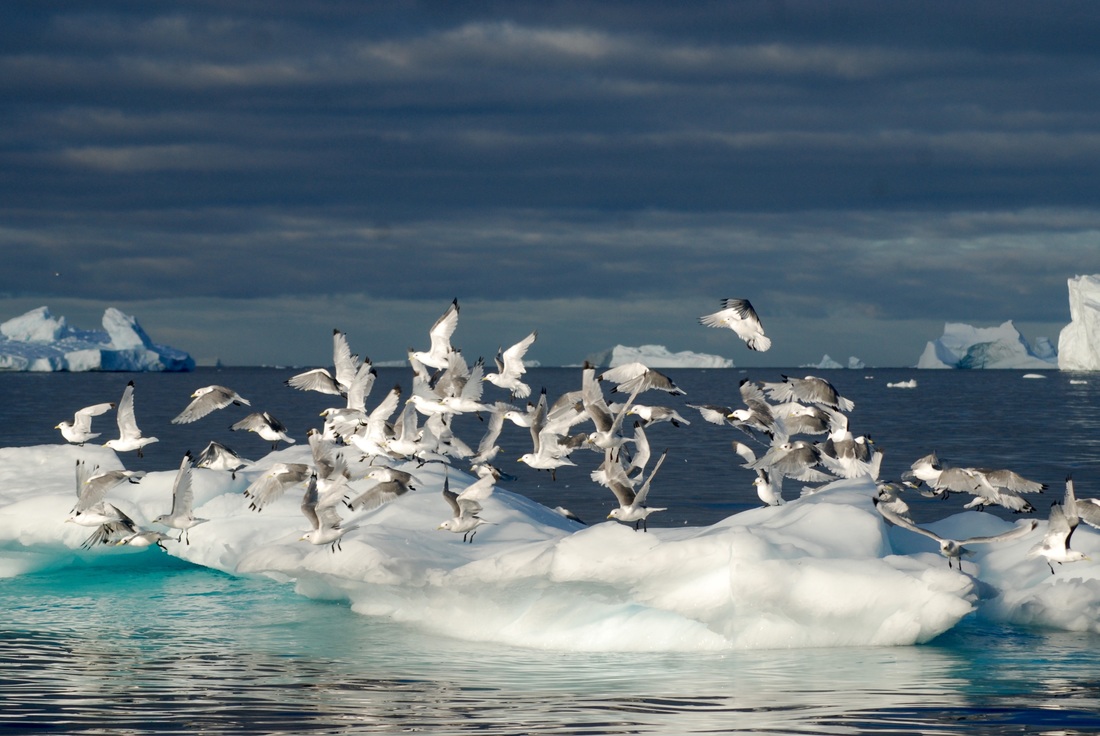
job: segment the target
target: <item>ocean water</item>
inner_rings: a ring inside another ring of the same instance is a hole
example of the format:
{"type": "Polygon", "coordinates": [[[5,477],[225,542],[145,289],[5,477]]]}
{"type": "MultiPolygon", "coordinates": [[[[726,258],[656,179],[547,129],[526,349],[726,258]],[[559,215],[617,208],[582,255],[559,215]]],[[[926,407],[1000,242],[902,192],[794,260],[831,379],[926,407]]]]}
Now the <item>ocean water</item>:
{"type": "MultiPolygon", "coordinates": [[[[235,577],[191,566],[163,554],[96,558],[99,562],[0,581],[0,730],[10,733],[584,733],[1095,733],[1100,731],[1100,636],[1012,627],[972,619],[924,646],[671,654],[545,652],[437,638],[393,622],[357,615],[347,605],[307,600],[275,581],[235,577]]],[[[857,404],[850,416],[852,431],[871,435],[885,453],[882,476],[895,479],[912,461],[933,450],[953,464],[1008,467],[1051,486],[1055,501],[1065,476],[1072,473],[1082,496],[1100,496],[1100,378],[1051,371],[1034,380],[1017,371],[964,372],[891,370],[821,372],[857,404]],[[917,379],[916,389],[886,388],[888,382],[917,379]]],[[[0,447],[61,442],[54,425],[85,404],[116,400],[129,379],[135,380],[137,416],[144,431],[160,438],[142,458],[126,455],[128,468],[173,470],[186,449],[198,452],[214,438],[255,459],[270,449],[256,436],[227,431],[246,409],[233,407],[184,427],[168,423],[198,386],[221,382],[251,399],[255,409],[272,411],[301,441],[331,397],[289,390],[282,382],[295,370],[241,368],[178,374],[0,374],[0,447]]],[[[651,526],[706,525],[758,504],[751,479],[728,446],[741,432],[704,423],[684,402],[737,404],[740,379],[779,380],[781,374],[804,375],[806,369],[669,370],[687,397],[643,394],[644,402],[676,406],[691,426],[654,425],[647,433],[656,453],[668,447],[670,455],[654,483],[650,501],[670,509],[651,517],[651,526]]],[[[586,477],[599,458],[551,478],[514,462],[531,442],[525,430],[508,425],[500,464],[516,476],[501,485],[546,504],[566,506],[585,519],[601,520],[613,505],[610,493],[586,477]]],[[[578,369],[536,369],[528,375],[551,396],[580,386],[578,369]]],[[[922,499],[912,504],[917,519],[935,519],[958,511],[959,503],[922,499]]],[[[374,396],[396,383],[409,385],[408,371],[382,368],[374,396]]],[[[475,417],[463,417],[455,432],[474,445],[483,430],[475,417]]],[[[97,425],[107,439],[114,428],[110,416],[97,425]]]]}

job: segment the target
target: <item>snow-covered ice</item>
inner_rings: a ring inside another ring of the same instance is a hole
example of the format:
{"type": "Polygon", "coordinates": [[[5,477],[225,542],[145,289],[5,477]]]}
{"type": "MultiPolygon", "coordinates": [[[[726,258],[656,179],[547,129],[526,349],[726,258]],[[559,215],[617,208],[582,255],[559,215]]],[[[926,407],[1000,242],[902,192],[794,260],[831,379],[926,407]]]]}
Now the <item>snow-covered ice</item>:
{"type": "MultiPolygon", "coordinates": [[[[401,466],[419,479],[418,488],[375,510],[343,513],[348,531],[338,551],[299,540],[309,526],[299,508],[303,490],[293,489],[255,513],[241,491],[276,462],[311,462],[310,449],[298,446],[271,453],[237,475],[203,468],[194,470],[195,515],[210,520],[189,530],[190,544],[166,541],[167,554],[234,575],[260,575],[294,586],[298,593],[317,599],[346,600],[362,615],[380,616],[449,637],[555,650],[608,651],[672,651],[913,644],[928,642],[969,615],[1076,630],[1100,630],[1100,565],[1090,561],[1059,567],[1053,576],[1043,560],[1026,558],[1026,551],[1041,538],[1047,522],[1023,539],[999,545],[978,545],[961,572],[950,569],[931,539],[888,525],[873,508],[874,483],[869,479],[840,480],[812,495],[737,514],[707,527],[634,529],[611,521],[585,527],[501,486],[483,502],[485,524],[472,544],[436,527],[451,514],[442,496],[443,466],[401,466]]],[[[116,453],[104,447],[46,445],[0,449],[0,576],[16,576],[42,569],[93,563],[107,555],[165,555],[160,549],[106,546],[80,549],[91,530],[65,522],[74,502],[74,466],[78,458],[107,470],[123,467],[116,453]]],[[[139,484],[121,484],[107,498],[145,528],[169,510],[176,468],[149,473],[139,484]]],[[[931,525],[938,533],[959,538],[1000,533],[1013,525],[991,514],[966,511],[931,525]]],[[[1095,559],[1100,556],[1100,536],[1082,526],[1072,544],[1095,559]]],[[[457,492],[475,479],[451,468],[450,487],[457,492]]],[[[352,478],[362,478],[367,469],[353,463],[352,478]]]]}
{"type": "Polygon", "coordinates": [[[1084,370],[1100,370],[1100,275],[1078,275],[1068,280],[1069,299],[1071,322],[1060,332],[1058,346],[1058,367],[1063,370],[1077,371],[1084,370]]]}
{"type": "Polygon", "coordinates": [[[67,324],[65,317],[53,317],[44,305],[0,324],[0,370],[25,371],[191,371],[196,366],[192,357],[183,351],[153,342],[134,318],[114,308],[106,308],[102,319],[103,331],[77,329],[67,324]]]}
{"type": "Polygon", "coordinates": [[[612,367],[639,362],[651,368],[731,368],[735,365],[732,360],[715,355],[690,351],[670,352],[667,347],[660,345],[644,345],[636,347],[617,345],[607,350],[590,356],[587,360],[594,365],[604,367],[612,367]]]}
{"type": "Polygon", "coordinates": [[[1038,338],[1033,348],[1009,320],[996,327],[981,328],[962,323],[946,323],[943,335],[938,339],[928,342],[915,367],[922,369],[941,369],[950,368],[973,369],[1050,369],[1058,367],[1058,358],[1048,338],[1038,338]]]}

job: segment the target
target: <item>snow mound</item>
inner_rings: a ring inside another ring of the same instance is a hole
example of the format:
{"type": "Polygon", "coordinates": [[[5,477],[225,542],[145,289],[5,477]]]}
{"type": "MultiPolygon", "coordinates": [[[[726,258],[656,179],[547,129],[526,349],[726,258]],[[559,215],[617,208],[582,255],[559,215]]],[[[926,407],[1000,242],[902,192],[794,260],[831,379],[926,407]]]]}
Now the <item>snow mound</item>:
{"type": "Polygon", "coordinates": [[[1100,275],[1080,275],[1068,280],[1069,297],[1071,321],[1061,332],[1059,336],[1057,355],[1058,367],[1063,370],[1100,370],[1100,275]]]}
{"type": "Polygon", "coordinates": [[[589,356],[588,361],[595,366],[614,367],[630,363],[639,362],[651,368],[734,368],[734,361],[719,356],[689,351],[671,353],[666,347],[659,345],[644,345],[637,347],[617,345],[611,349],[589,356]]]}
{"type": "Polygon", "coordinates": [[[1049,355],[1053,348],[1047,338],[1039,338],[1036,343],[1042,347],[1039,353],[1033,348],[1009,320],[997,327],[981,328],[962,323],[946,323],[943,336],[928,343],[916,366],[920,369],[941,369],[948,368],[971,369],[1047,369],[1058,367],[1057,358],[1049,355]]]}
{"type": "Polygon", "coordinates": [[[48,308],[43,306],[0,324],[0,370],[25,371],[191,371],[196,366],[190,355],[178,349],[154,343],[135,319],[114,308],[105,309],[102,321],[104,331],[86,331],[69,326],[64,317],[53,318],[48,308]]]}

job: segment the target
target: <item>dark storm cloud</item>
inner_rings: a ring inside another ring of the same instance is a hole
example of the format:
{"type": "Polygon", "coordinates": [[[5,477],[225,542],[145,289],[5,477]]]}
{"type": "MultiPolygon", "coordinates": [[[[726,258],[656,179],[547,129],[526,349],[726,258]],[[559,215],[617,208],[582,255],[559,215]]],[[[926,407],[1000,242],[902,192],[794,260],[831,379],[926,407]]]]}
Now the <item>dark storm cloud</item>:
{"type": "MultiPolygon", "coordinates": [[[[6,255],[0,291],[12,299],[154,300],[169,295],[194,300],[262,300],[360,293],[376,300],[444,300],[466,294],[508,307],[533,298],[565,314],[561,299],[613,303],[657,299],[665,307],[644,323],[661,335],[661,314],[691,320],[699,305],[743,293],[778,319],[1066,321],[1065,278],[1100,269],[1096,180],[1100,164],[1096,35],[1100,14],[1092,4],[973,3],[763,2],[676,6],[666,3],[264,3],[243,1],[213,3],[9,3],[0,9],[0,244],[6,255]]],[[[612,323],[592,341],[614,341],[612,323]]]]}

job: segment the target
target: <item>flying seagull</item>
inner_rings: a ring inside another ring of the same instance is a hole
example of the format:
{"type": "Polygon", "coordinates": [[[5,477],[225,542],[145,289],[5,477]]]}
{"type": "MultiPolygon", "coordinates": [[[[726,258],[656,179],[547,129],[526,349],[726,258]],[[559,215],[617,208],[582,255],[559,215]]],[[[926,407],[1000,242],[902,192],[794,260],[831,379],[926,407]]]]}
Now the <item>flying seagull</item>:
{"type": "Polygon", "coordinates": [[[101,433],[93,433],[91,429],[92,417],[100,415],[115,407],[115,403],[101,403],[82,408],[76,412],[71,422],[63,421],[54,428],[59,430],[66,441],[83,446],[86,441],[99,437],[101,433]]]}
{"type": "Polygon", "coordinates": [[[699,322],[705,326],[731,329],[744,341],[750,349],[763,352],[769,350],[772,341],[764,333],[764,329],[754,308],[747,299],[728,298],[722,301],[723,307],[720,311],[700,317],[699,322]]]}
{"type": "Polygon", "coordinates": [[[1033,519],[1025,521],[1008,531],[997,535],[973,537],[961,540],[955,540],[942,537],[932,531],[916,525],[912,521],[896,512],[876,497],[873,501],[876,508],[882,516],[893,524],[932,539],[939,545],[939,551],[948,561],[948,566],[952,567],[952,560],[956,561],[961,571],[961,557],[972,552],[967,549],[967,545],[1003,542],[1020,538],[1027,535],[1036,528],[1038,522],[1033,519]]]}
{"type": "Polygon", "coordinates": [[[106,441],[105,446],[119,452],[136,450],[139,457],[143,457],[143,446],[160,441],[155,437],[144,437],[137,425],[134,409],[134,381],[130,380],[127,385],[117,405],[116,420],[119,432],[119,438],[106,441]]]}
{"type": "Polygon", "coordinates": [[[179,424],[190,423],[206,416],[216,410],[224,408],[232,404],[239,405],[250,405],[249,401],[240,396],[236,391],[220,385],[209,385],[195,390],[191,395],[193,399],[185,409],[177,416],[171,420],[173,424],[179,424]]]}

